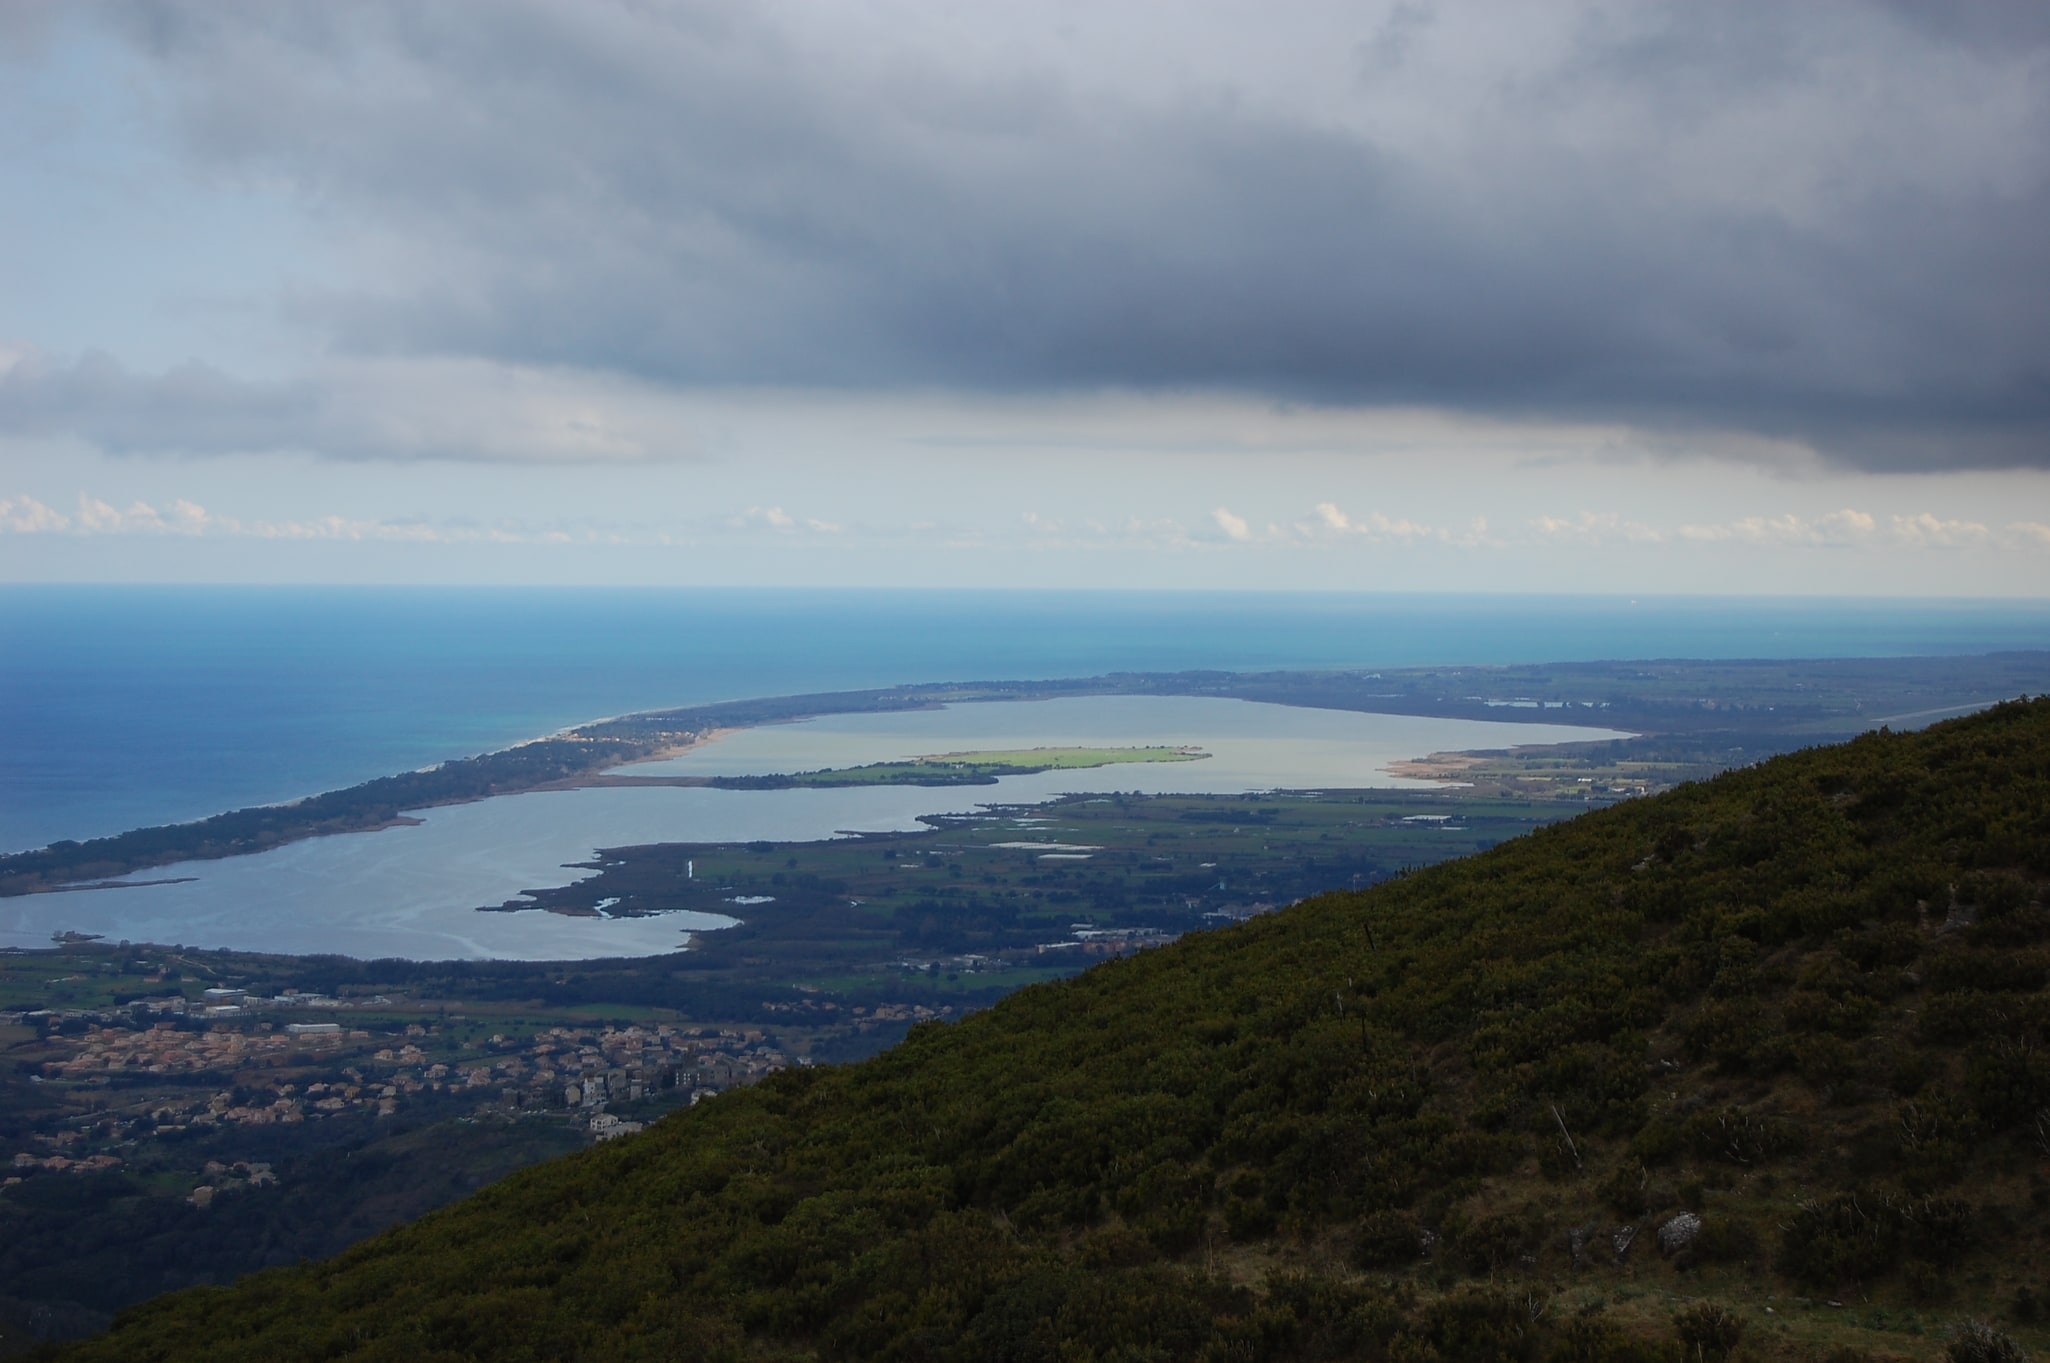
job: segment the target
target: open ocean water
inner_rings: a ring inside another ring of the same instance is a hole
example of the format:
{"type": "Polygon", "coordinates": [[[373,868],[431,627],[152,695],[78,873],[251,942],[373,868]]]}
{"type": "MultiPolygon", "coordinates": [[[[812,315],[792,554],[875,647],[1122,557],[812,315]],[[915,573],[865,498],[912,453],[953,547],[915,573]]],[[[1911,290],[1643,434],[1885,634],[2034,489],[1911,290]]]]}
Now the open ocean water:
{"type": "Polygon", "coordinates": [[[1609,659],[1953,655],[2050,647],[2050,602],[1291,594],[455,588],[301,588],[0,586],[0,850],[17,850],[286,799],[497,747],[605,715],[715,700],[929,681],[1065,677],[1121,670],[1325,668],[1609,659]]]}

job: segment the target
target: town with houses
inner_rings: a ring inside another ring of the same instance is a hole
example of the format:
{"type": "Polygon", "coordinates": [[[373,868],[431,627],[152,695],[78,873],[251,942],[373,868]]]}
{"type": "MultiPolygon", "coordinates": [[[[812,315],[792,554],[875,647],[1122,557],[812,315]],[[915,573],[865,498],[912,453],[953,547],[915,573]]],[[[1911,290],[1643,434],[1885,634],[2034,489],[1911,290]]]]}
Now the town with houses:
{"type": "MultiPolygon", "coordinates": [[[[626,1023],[549,1026],[476,1035],[463,1015],[397,1022],[393,1000],[381,995],[344,999],[293,990],[260,999],[234,988],[209,988],[195,1001],[181,995],[135,1000],[118,1009],[34,1009],[0,1013],[0,1028],[37,1030],[37,1041],[9,1048],[30,1086],[50,1102],[0,1180],[0,1193],[41,1172],[93,1173],[121,1168],[140,1143],[211,1129],[310,1123],[348,1116],[391,1118],[416,1105],[577,1122],[596,1141],[641,1131],[645,1118],[806,1061],[765,1030],[626,1023]]],[[[222,1189],[273,1182],[268,1163],[207,1164],[188,1201],[203,1207],[222,1189]]],[[[953,1008],[883,1004],[854,1010],[856,1027],[897,1025],[949,1016],[953,1008]]]]}
{"type": "MultiPolygon", "coordinates": [[[[646,1119],[808,1059],[767,1030],[664,1022],[533,1026],[478,1033],[482,1019],[456,1014],[406,1020],[407,1002],[381,994],[338,996],[291,988],[264,995],[226,985],[128,1000],[114,1008],[34,1008],[0,1012],[0,1030],[18,1034],[7,1056],[46,1101],[0,1180],[0,1194],[39,1172],[92,1173],[123,1168],[140,1143],[210,1130],[317,1122],[349,1115],[387,1119],[421,1106],[576,1121],[592,1141],[614,1139],[643,1129],[646,1119]]],[[[1077,922],[1067,938],[1017,952],[898,960],[897,969],[919,975],[996,973],[1053,952],[1103,957],[1165,945],[1180,933],[1077,922]]],[[[825,1022],[858,1034],[954,1017],[954,1006],[913,1003],[853,1004],[796,984],[790,1002],[763,1002],[761,1010],[798,1025],[825,1022]]],[[[193,1205],[205,1207],[216,1190],[273,1182],[268,1163],[212,1163],[192,1194],[193,1205]]],[[[1234,920],[1273,909],[1262,903],[1229,912],[1234,920]]]]}

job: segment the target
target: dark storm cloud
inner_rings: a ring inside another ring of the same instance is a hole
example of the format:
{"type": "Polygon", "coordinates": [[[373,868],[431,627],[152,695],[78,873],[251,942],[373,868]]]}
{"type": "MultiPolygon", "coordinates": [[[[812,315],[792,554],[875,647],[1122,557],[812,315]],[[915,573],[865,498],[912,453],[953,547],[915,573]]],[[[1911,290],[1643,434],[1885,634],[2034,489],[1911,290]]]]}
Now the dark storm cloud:
{"type": "MultiPolygon", "coordinates": [[[[2050,29],[2039,6],[1689,5],[1464,10],[1411,3],[1312,17],[1301,33],[1303,70],[1342,69],[1351,91],[1249,60],[1244,80],[1171,80],[1181,36],[1163,30],[1159,62],[1068,64],[1058,43],[992,56],[976,36],[855,42],[820,11],[720,4],[221,4],[127,4],[112,12],[155,70],[184,142],[208,172],[287,184],[362,253],[356,280],[292,306],[336,346],[362,354],[467,356],[621,372],[663,383],[1037,391],[1112,386],[1222,389],[1340,404],[1426,404],[1501,415],[1613,420],[1793,437],[1867,468],[2050,465],[2050,29]]],[[[1238,18],[1251,52],[1263,21],[1249,7],[1238,18]]]]}

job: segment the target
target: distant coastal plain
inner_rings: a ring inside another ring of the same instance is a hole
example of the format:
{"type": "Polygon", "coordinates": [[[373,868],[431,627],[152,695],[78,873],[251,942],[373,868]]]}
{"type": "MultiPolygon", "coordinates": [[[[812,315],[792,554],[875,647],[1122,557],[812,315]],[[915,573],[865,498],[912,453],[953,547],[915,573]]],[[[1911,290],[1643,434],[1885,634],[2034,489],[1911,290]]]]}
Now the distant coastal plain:
{"type": "MultiPolygon", "coordinates": [[[[284,803],[241,809],[188,823],[139,829],[107,838],[56,842],[43,849],[0,857],[0,897],[24,895],[186,862],[210,861],[261,853],[311,837],[380,831],[410,824],[417,811],[522,793],[610,786],[706,786],[756,790],[811,786],[987,784],[1001,776],[1029,774],[1017,759],[987,763],[983,770],[908,762],[900,750],[863,759],[861,772],[799,763],[797,771],[756,768],[745,771],[654,771],[731,732],[825,717],[934,710],[951,705],[1041,701],[1097,696],[1197,697],[1271,701],[1312,707],[1486,721],[1500,718],[1484,700],[1382,696],[1351,682],[1311,675],[1275,674],[1255,678],[1199,673],[1100,677],[1037,683],[928,684],[867,691],[767,698],[614,717],[507,748],[284,803]],[[642,769],[622,775],[614,770],[631,763],[642,769]]],[[[1032,771],[1120,764],[1131,758],[1086,758],[1108,750],[1085,742],[1061,760],[1034,765],[1032,771]]],[[[1533,714],[1530,719],[1557,724],[1593,716],[1594,702],[1582,702],[1577,714],[1533,714]]],[[[1113,730],[1094,737],[1117,743],[1127,736],[1113,730]]],[[[1186,746],[1171,735],[1167,748],[1186,746]]]]}
{"type": "Polygon", "coordinates": [[[2049,686],[2050,608],[2041,603],[1070,592],[864,592],[0,587],[0,815],[0,940],[36,945],[63,930],[233,945],[251,922],[296,941],[353,922],[367,934],[327,949],[428,957],[672,951],[682,919],[568,921],[547,912],[490,915],[535,924],[518,943],[478,934],[474,911],[581,875],[597,847],[739,837],[831,838],[844,829],[916,831],[921,815],[1068,789],[1341,788],[1366,784],[1461,790],[1542,805],[1645,791],[1883,723],[1905,725],[2049,686]],[[1197,742],[1206,732],[950,732],[945,725],[1003,702],[1078,702],[1088,697],[1143,706],[1237,701],[1263,713],[1294,709],[1318,727],[1378,714],[1389,738],[1370,761],[1340,762],[1313,737],[1281,760],[1247,766],[1213,743],[1206,759],[1037,772],[956,771],[942,785],[842,785],[816,774],[933,755],[1197,742]],[[432,931],[371,929],[426,904],[447,915],[432,931]],[[905,741],[857,739],[861,724],[936,725],[905,741]],[[1697,660],[1527,664],[1541,657],[1697,660]],[[1618,734],[1591,746],[1569,730],[1577,724],[1618,734]],[[1026,678],[908,685],[915,678],[1026,678]],[[825,714],[845,731],[822,747],[825,714]],[[1494,724],[1530,721],[1526,738],[1494,724]]]}
{"type": "MultiPolygon", "coordinates": [[[[652,725],[667,733],[729,731],[718,743],[646,745],[663,760],[552,778],[545,786],[425,809],[379,831],[301,838],[249,854],[157,865],[140,874],[176,883],[0,899],[0,941],[33,946],[66,929],[122,938],[302,954],[328,952],[363,957],[549,959],[665,953],[724,920],[689,912],[624,918],[474,911],[581,878],[599,848],[650,843],[826,840],[847,831],[916,832],[923,817],[965,812],[988,798],[1027,804],[1073,791],[1236,792],[1284,787],[1432,787],[1384,774],[1391,762],[1443,747],[1621,739],[1621,730],[1498,720],[1379,715],[1209,696],[1135,694],[1129,693],[934,704],[926,693],[863,698],[866,708],[744,728],[730,721],[673,729],[674,717],[606,721],[605,734],[627,725],[652,725]],[[917,763],[920,753],[950,760],[917,763]]],[[[550,742],[615,751],[585,731],[550,742]]]]}
{"type": "Polygon", "coordinates": [[[1454,789],[1526,803],[1541,818],[1559,817],[1558,804],[1624,798],[1886,723],[1914,726],[2003,697],[2050,689],[2050,654],[2012,653],[1979,658],[1577,664],[1311,672],[1119,674],[1052,682],[949,683],[741,701],[616,717],[506,749],[286,804],[0,858],[0,943],[36,946],[61,933],[265,951],[379,957],[538,960],[662,954],[733,920],[716,912],[655,911],[475,912],[543,902],[596,869],[602,849],[649,844],[830,840],[849,831],[907,833],[990,801],[1023,805],[1078,791],[1225,793],[1267,790],[1454,789]],[[918,755],[993,758],[1006,765],[1044,748],[1077,748],[1035,772],[917,762],[918,755]],[[1070,765],[1107,749],[1191,758],[1070,765]]]}
{"type": "MultiPolygon", "coordinates": [[[[778,695],[845,693],[917,682],[1180,674],[1388,673],[1388,693],[1413,689],[1395,673],[1438,670],[1448,691],[1493,669],[1569,659],[1953,658],[2050,647],[2050,603],[1992,601],[1581,597],[1461,594],[1060,591],[114,586],[0,584],[0,854],[204,819],[223,811],[280,804],[563,732],[596,718],[778,695]]],[[[1721,678],[1705,677],[1694,695],[1731,694],[1721,678]]],[[[1581,673],[1573,690],[1616,688],[1581,673]]]]}

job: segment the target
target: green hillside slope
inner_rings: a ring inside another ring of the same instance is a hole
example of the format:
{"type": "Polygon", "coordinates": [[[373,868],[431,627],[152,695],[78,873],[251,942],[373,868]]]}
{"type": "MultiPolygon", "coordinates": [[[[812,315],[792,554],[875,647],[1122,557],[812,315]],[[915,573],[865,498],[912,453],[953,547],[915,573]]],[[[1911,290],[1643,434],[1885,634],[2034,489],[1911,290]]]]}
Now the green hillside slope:
{"type": "Polygon", "coordinates": [[[1360,894],[1342,893],[1017,994],[965,1023],[921,1027],[898,1049],[855,1067],[786,1073],[676,1116],[636,1137],[536,1168],[330,1261],[158,1300],[65,1356],[86,1359],[954,1359],[1639,1358],[1943,1356],[1946,1328],[1974,1314],[2035,1345],[2030,1307],[2050,1286],[2050,1036],[2050,702],[2034,700],[1909,735],[1873,734],[1590,815],[1360,894]]]}

